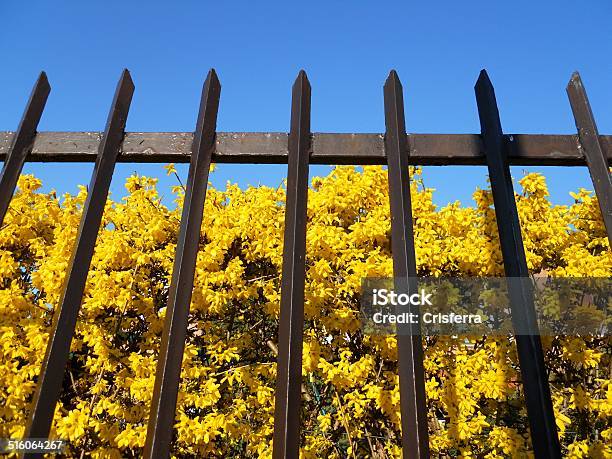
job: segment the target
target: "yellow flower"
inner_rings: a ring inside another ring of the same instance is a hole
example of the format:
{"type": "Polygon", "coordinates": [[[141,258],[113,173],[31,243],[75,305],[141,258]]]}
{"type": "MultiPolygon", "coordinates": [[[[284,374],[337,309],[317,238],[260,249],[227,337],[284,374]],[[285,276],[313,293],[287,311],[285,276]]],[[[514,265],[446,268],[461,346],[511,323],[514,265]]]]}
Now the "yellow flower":
{"type": "Polygon", "coordinates": [[[176,174],[176,170],[175,165],[174,163],[169,163],[168,165],[164,166],[165,171],[166,169],[166,174],[169,175],[176,174]]]}
{"type": "MultiPolygon", "coordinates": [[[[177,403],[173,453],[177,457],[271,457],[278,350],[278,324],[281,294],[285,188],[254,187],[243,189],[231,184],[221,190],[209,187],[203,216],[177,403]]],[[[387,170],[381,167],[342,167],[312,181],[308,202],[305,307],[301,397],[303,442],[300,453],[306,458],[388,455],[401,458],[400,399],[396,336],[364,335],[358,313],[362,278],[393,276],[387,170]]],[[[134,175],[126,180],[127,197],[107,202],[88,276],[62,394],[54,419],[52,435],[70,440],[68,457],[78,457],[83,451],[95,458],[133,457],[142,455],[185,191],[181,185],[174,188],[175,205],[161,201],[155,178],[134,175]]],[[[76,235],[87,192],[85,187],[63,197],[39,192],[41,180],[23,175],[0,232],[0,438],[22,437],[30,404],[76,235]]],[[[515,343],[513,337],[435,337],[423,337],[426,388],[432,457],[453,454],[465,457],[533,457],[515,343]]],[[[571,206],[555,206],[550,202],[544,176],[530,173],[521,180],[522,191],[515,195],[530,273],[556,277],[611,276],[612,256],[595,195],[579,189],[571,206]]],[[[559,436],[567,457],[611,457],[612,382],[610,378],[610,341],[608,337],[548,336],[543,339],[559,436]]],[[[420,169],[410,168],[417,269],[422,276],[503,276],[503,265],[490,189],[474,192],[475,208],[455,202],[441,208],[434,204],[434,191],[424,187],[420,169]]],[[[564,311],[547,304],[560,320],[564,311]]],[[[495,294],[484,293],[482,300],[495,301],[495,294]]],[[[164,167],[169,174],[176,173],[173,163],[164,167]]]]}

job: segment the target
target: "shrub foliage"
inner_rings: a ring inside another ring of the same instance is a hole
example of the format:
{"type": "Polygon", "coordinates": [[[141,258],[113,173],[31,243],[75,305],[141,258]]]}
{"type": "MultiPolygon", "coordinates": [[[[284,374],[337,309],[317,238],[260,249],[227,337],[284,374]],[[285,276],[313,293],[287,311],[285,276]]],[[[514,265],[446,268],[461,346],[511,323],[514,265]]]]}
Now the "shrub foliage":
{"type": "MultiPolygon", "coordinates": [[[[271,456],[285,190],[266,187],[241,188],[229,184],[225,190],[208,188],[176,417],[173,453],[176,457],[267,457],[271,456]]],[[[395,337],[363,335],[358,316],[360,280],[366,276],[392,276],[387,175],[382,167],[337,167],[328,177],[312,179],[308,208],[307,265],[302,400],[302,453],[304,457],[400,457],[399,396],[395,337]]],[[[126,181],[127,197],[107,202],[51,436],[70,440],[70,457],[139,457],[142,452],[184,192],[179,185],[174,190],[177,205],[164,205],[156,189],[156,179],[134,175],[126,181]]],[[[84,186],[76,196],[40,192],[41,181],[27,174],[21,178],[0,236],[0,437],[21,438],[28,411],[86,195],[84,186]]],[[[428,412],[432,455],[447,457],[525,457],[532,456],[520,373],[513,340],[479,336],[469,340],[446,337],[424,337],[428,412]]],[[[543,339],[558,428],[565,454],[571,457],[612,457],[612,422],[611,341],[603,338],[558,337],[543,339]]],[[[570,206],[552,206],[543,176],[531,173],[520,180],[522,188],[517,200],[530,272],[554,276],[611,276],[612,256],[595,197],[581,189],[570,206]]],[[[433,190],[424,187],[418,168],[412,171],[412,197],[419,276],[501,276],[503,269],[490,190],[476,190],[473,208],[454,203],[439,209],[432,201],[433,190]]]]}

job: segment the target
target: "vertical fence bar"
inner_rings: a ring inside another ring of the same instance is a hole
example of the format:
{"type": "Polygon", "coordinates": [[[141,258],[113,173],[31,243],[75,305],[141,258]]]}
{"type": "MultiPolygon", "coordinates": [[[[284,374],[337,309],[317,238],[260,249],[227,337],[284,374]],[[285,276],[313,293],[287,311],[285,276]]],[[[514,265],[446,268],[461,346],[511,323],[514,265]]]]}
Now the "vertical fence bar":
{"type": "Polygon", "coordinates": [[[27,156],[32,147],[36,133],[37,127],[43,112],[49,94],[51,89],[45,72],[41,72],[36,82],[32,91],[27,105],[17,130],[15,133],[0,175],[0,224],[1,226],[7,211],[17,183],[20,174],[27,156]]]}
{"type": "Polygon", "coordinates": [[[300,419],[302,352],[304,309],[305,265],[308,184],[311,135],[310,130],[311,88],[306,73],[301,70],[292,88],[291,124],[288,142],[288,168],[281,292],[281,300],[279,324],[278,361],[276,385],[273,448],[273,455],[275,459],[299,457],[300,435],[300,419]]]}
{"type": "Polygon", "coordinates": [[[189,307],[191,301],[195,271],[208,179],[212,157],[215,147],[216,126],[221,86],[214,69],[211,69],[204,84],[194,138],[178,239],[166,313],[164,328],[157,367],[152,401],[150,410],[144,454],[144,458],[168,458],[170,453],[179,383],[188,322],[189,307]]]}
{"type": "MultiPolygon", "coordinates": [[[[53,323],[34,398],[25,437],[30,438],[46,438],[49,433],[53,418],[55,406],[60,393],[71,343],[74,332],[88,273],[116,161],[124,134],[125,125],[134,90],[134,86],[129,72],[124,70],[118,83],[97,157],[77,235],[76,244],[69,261],[58,308],[55,313],[53,323]]],[[[27,454],[23,457],[39,457],[35,454],[27,454]]]]}
{"type": "MultiPolygon", "coordinates": [[[[534,452],[537,458],[560,458],[560,448],[543,351],[539,335],[534,303],[533,293],[526,283],[520,281],[511,283],[509,290],[513,323],[515,331],[525,329],[531,331],[527,334],[516,334],[517,351],[521,370],[534,452]]],[[[528,278],[529,274],[526,260],[510,171],[505,154],[503,133],[493,87],[486,73],[483,69],[475,86],[475,90],[483,140],[486,155],[498,229],[506,276],[510,278],[528,278]]]]}
{"type": "MultiPolygon", "coordinates": [[[[415,279],[417,274],[411,203],[407,140],[405,125],[403,93],[402,86],[397,74],[393,69],[384,86],[385,126],[385,148],[387,156],[392,233],[391,237],[394,275],[397,290],[408,287],[412,291],[416,291],[415,279]]],[[[427,413],[423,360],[423,351],[419,324],[404,324],[403,328],[399,328],[397,337],[403,454],[403,458],[429,458],[427,413]]],[[[419,306],[409,305],[410,313],[419,314],[419,306]]]]}
{"type": "Polygon", "coordinates": [[[610,247],[612,248],[612,183],[608,163],[600,142],[597,127],[586,92],[579,73],[575,72],[572,76],[566,88],[578,132],[579,146],[584,153],[596,194],[607,234],[610,247]]]}

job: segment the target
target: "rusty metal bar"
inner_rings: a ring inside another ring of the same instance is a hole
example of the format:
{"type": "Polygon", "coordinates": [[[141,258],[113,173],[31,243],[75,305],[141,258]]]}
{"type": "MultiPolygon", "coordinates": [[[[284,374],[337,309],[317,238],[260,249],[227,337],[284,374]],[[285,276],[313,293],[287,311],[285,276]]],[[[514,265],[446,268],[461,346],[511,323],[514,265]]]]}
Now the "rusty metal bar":
{"type": "MultiPolygon", "coordinates": [[[[409,153],[409,165],[487,165],[480,134],[408,134],[406,143],[409,153]]],[[[584,156],[578,147],[578,137],[574,135],[504,134],[504,148],[510,165],[537,165],[574,166],[587,165],[584,156]]],[[[311,164],[387,164],[383,134],[314,133],[311,137],[311,164]]],[[[287,133],[273,132],[217,132],[213,162],[254,164],[287,163],[287,133]]],[[[192,132],[128,132],[125,136],[118,162],[138,163],[189,162],[193,137],[192,132]]],[[[100,132],[39,132],[27,160],[31,162],[94,162],[101,136],[100,132]]],[[[612,135],[600,135],[599,140],[607,162],[612,166],[612,135]]],[[[0,160],[5,159],[14,133],[0,131],[0,160]]]]}
{"type": "MultiPolygon", "coordinates": [[[[134,89],[133,83],[128,71],[124,70],[118,83],[107,121],[105,132],[99,150],[78,230],[75,247],[70,259],[60,298],[59,307],[55,312],[53,324],[34,397],[25,435],[26,438],[47,438],[51,427],[55,406],[60,393],[71,343],[74,332],[89,269],[117,157],[123,136],[126,121],[134,89]]],[[[36,454],[27,454],[23,457],[41,457],[36,454]]]]}
{"type": "Polygon", "coordinates": [[[578,132],[579,146],[584,154],[592,180],[606,230],[610,247],[612,248],[612,182],[609,170],[609,162],[605,155],[596,124],[586,92],[579,73],[575,72],[572,76],[567,86],[567,92],[578,132]]]}
{"type": "Polygon", "coordinates": [[[275,459],[299,457],[300,440],[302,352],[304,308],[305,267],[307,210],[307,203],[309,168],[311,98],[311,88],[306,73],[301,70],[292,88],[292,100],[290,133],[288,139],[288,167],[281,291],[281,299],[279,323],[278,360],[276,385],[273,446],[273,455],[275,459]]]}
{"type": "MultiPolygon", "coordinates": [[[[416,292],[414,281],[417,275],[411,202],[408,152],[406,146],[404,107],[402,86],[397,74],[393,69],[384,86],[385,126],[386,124],[385,147],[387,155],[390,204],[391,214],[391,238],[395,289],[401,291],[406,288],[416,292]]],[[[423,359],[423,351],[419,324],[403,324],[403,328],[398,330],[397,336],[403,454],[403,458],[429,458],[427,414],[423,359]]],[[[419,315],[419,307],[410,304],[408,312],[419,315]]]]}
{"type": "Polygon", "coordinates": [[[12,138],[0,176],[0,225],[2,225],[5,215],[7,211],[25,160],[33,145],[37,127],[43,112],[49,94],[51,89],[45,72],[41,72],[33,88],[27,105],[15,135],[12,138]]]}
{"type": "Polygon", "coordinates": [[[157,366],[154,388],[148,423],[147,437],[144,452],[144,458],[169,458],[170,453],[179,383],[188,322],[189,307],[191,301],[200,234],[209,173],[214,146],[217,117],[221,86],[214,69],[211,69],[204,84],[196,127],[188,176],[172,276],[168,297],[168,301],[164,328],[157,366]]]}
{"type": "Polygon", "coordinates": [[[525,282],[512,281],[517,278],[529,278],[528,270],[510,171],[503,149],[503,134],[494,89],[486,73],[483,69],[475,86],[475,90],[483,140],[486,150],[489,174],[506,277],[510,278],[509,292],[514,330],[531,330],[529,334],[516,334],[515,338],[522,377],[534,453],[536,458],[560,458],[560,448],[543,351],[539,335],[532,291],[525,282]]]}

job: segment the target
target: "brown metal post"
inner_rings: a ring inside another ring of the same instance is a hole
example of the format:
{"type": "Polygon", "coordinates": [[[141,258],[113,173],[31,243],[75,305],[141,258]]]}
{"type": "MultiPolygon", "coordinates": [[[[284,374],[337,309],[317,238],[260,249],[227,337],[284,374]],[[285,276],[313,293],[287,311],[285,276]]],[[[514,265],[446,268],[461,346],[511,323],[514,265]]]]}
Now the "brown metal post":
{"type": "Polygon", "coordinates": [[[485,149],[499,235],[506,277],[510,278],[509,285],[509,296],[518,355],[521,371],[534,453],[537,458],[560,458],[560,448],[543,351],[540,339],[534,304],[533,291],[520,278],[529,278],[528,270],[510,171],[505,153],[504,140],[494,90],[486,71],[482,70],[475,88],[483,141],[485,149]],[[527,334],[521,334],[523,330],[528,330],[527,334]]]}
{"type": "MultiPolygon", "coordinates": [[[[385,149],[387,154],[392,233],[391,237],[394,275],[396,291],[407,287],[412,291],[416,290],[415,280],[417,275],[410,191],[409,167],[405,125],[403,94],[401,83],[396,72],[392,70],[384,86],[384,98],[386,131],[385,138],[385,149]]],[[[426,394],[425,389],[422,342],[419,324],[406,324],[398,330],[397,336],[403,454],[403,458],[429,458],[429,453],[426,394]]],[[[419,307],[411,304],[409,313],[419,315],[419,307]]]]}
{"type": "Polygon", "coordinates": [[[281,300],[279,324],[278,361],[276,385],[273,448],[273,455],[275,459],[299,457],[300,435],[302,352],[304,309],[305,265],[307,210],[308,176],[309,172],[311,87],[306,74],[302,69],[294,83],[292,93],[291,125],[288,142],[288,168],[281,292],[281,300]]]}
{"type": "Polygon", "coordinates": [[[174,265],[168,299],[164,328],[157,366],[153,395],[148,422],[147,437],[144,450],[144,458],[169,458],[170,452],[182,362],[188,322],[189,307],[191,301],[196,263],[210,166],[215,145],[215,133],[221,86],[215,71],[211,69],[204,84],[193,144],[174,265]]]}
{"type": "MultiPolygon", "coordinates": [[[[25,438],[47,438],[51,427],[55,407],[60,393],[71,342],[74,332],[89,269],[116,161],[122,141],[129,108],[134,90],[134,86],[128,70],[124,70],[118,83],[99,150],[78,230],[75,246],[70,259],[60,298],[59,307],[55,312],[53,324],[33,401],[25,438]]],[[[40,457],[40,454],[27,454],[23,457],[40,457]]]]}
{"type": "Polygon", "coordinates": [[[607,234],[610,247],[612,248],[612,182],[608,162],[601,145],[597,127],[586,92],[579,73],[575,72],[572,76],[566,88],[578,132],[579,145],[585,157],[598,201],[607,234]]]}
{"type": "Polygon", "coordinates": [[[7,211],[25,160],[32,147],[36,134],[36,130],[44,109],[49,94],[51,89],[45,72],[42,71],[35,84],[18,128],[15,133],[0,175],[0,224],[1,226],[7,211]]]}

